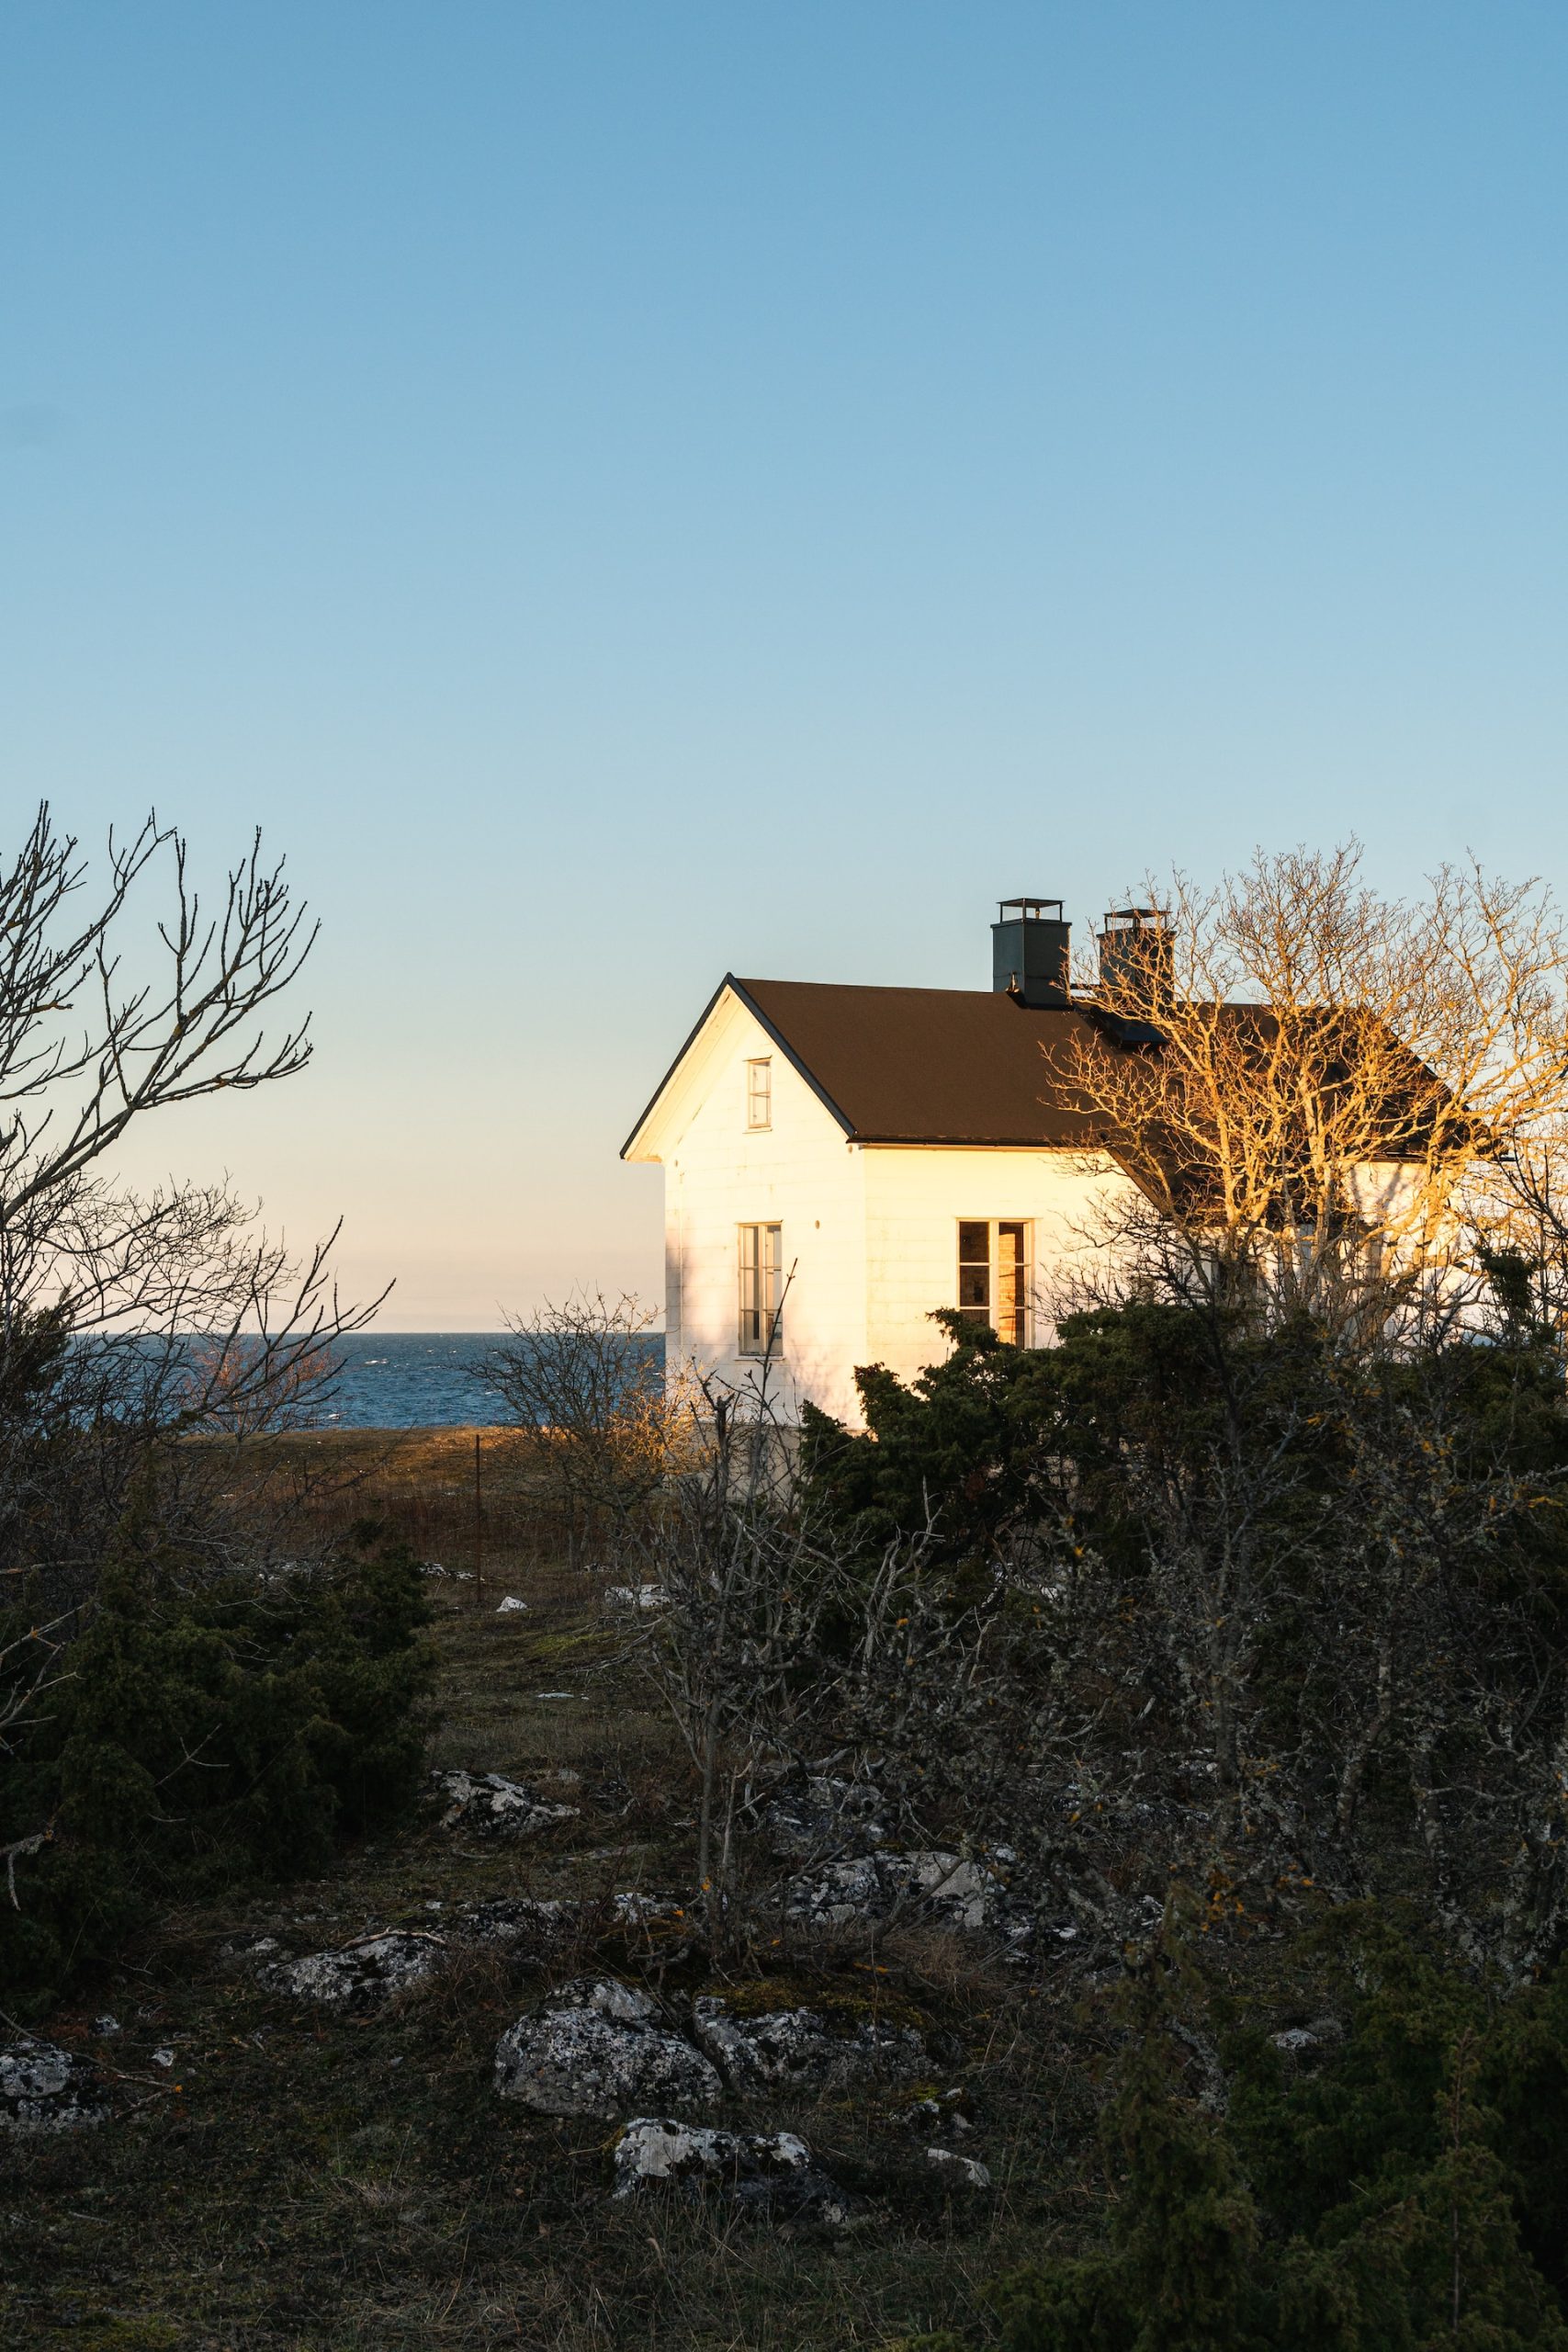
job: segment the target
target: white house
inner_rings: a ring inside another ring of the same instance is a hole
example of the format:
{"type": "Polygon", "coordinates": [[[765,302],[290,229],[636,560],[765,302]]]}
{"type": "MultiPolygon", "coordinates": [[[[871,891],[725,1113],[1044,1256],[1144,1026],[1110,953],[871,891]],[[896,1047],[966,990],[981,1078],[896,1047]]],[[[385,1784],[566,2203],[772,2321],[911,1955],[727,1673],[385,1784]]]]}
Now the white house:
{"type": "MultiPolygon", "coordinates": [[[[1057,900],[1006,900],[993,932],[993,986],[988,991],[829,985],[725,977],[623,1148],[623,1159],[665,1166],[667,1348],[671,1364],[695,1362],[741,1382],[773,1340],[779,1402],[785,1414],[805,1396],[852,1424],[860,1419],[854,1368],[877,1361],[907,1378],[944,1352],[931,1310],[957,1306],[1024,1345],[1035,1340],[1043,1278],[1081,1247],[1097,1190],[1126,1182],[1106,1158],[1088,1159],[1087,1117],[1051,1086],[1049,1062],[1088,1014],[1067,991],[1068,930],[1057,900]]],[[[1143,941],[1133,910],[1108,922],[1102,956],[1143,941]]]]}
{"type": "MultiPolygon", "coordinates": [[[[773,1344],[774,1396],[785,1417],[805,1397],[852,1424],[861,1419],[854,1368],[877,1362],[907,1379],[944,1352],[931,1311],[955,1306],[1022,1345],[1043,1343],[1052,1278],[1083,1266],[1108,1197],[1131,1189],[1131,1179],[1096,1143],[1089,1110],[1073,1083],[1077,1044],[1104,1052],[1109,1022],[1116,1050],[1160,1043],[1157,1030],[1112,1016],[1068,986],[1069,931],[1057,900],[1004,900],[993,930],[992,988],[985,992],[724,978],[623,1148],[623,1158],[665,1166],[667,1343],[671,1364],[695,1363],[739,1384],[773,1344]]],[[[1438,1082],[1408,1056],[1388,1094],[1387,1144],[1352,1172],[1376,1229],[1408,1186],[1406,1161],[1422,1159],[1422,1104],[1438,1082]]],[[[1155,910],[1127,909],[1108,916],[1098,944],[1102,981],[1133,964],[1169,972],[1170,937],[1155,910]]],[[[1235,1019],[1250,1029],[1269,1018],[1267,1009],[1237,1005],[1235,1019]]]]}

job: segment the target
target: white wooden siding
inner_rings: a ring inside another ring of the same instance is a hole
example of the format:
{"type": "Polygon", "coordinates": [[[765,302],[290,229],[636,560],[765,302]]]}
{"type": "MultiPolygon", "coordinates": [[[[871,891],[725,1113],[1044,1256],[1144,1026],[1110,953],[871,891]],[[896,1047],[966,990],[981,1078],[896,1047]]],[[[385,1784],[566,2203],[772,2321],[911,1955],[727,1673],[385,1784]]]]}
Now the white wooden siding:
{"type": "Polygon", "coordinates": [[[862,1155],[848,1143],[840,1125],[747,1009],[727,990],[675,1075],[640,1138],[636,1157],[662,1159],[666,1170],[667,1348],[671,1366],[694,1363],[736,1383],[756,1374],[756,1359],[739,1354],[739,1227],[776,1222],[782,1227],[782,1262],[788,1281],[775,1385],[782,1412],[792,1418],[805,1396],[839,1416],[859,1417],[852,1373],[866,1357],[864,1222],[862,1155]],[[772,1057],[772,1125],[760,1131],[748,1126],[747,1063],[763,1055],[772,1057]]]}
{"type": "Polygon", "coordinates": [[[957,1305],[957,1230],[960,1220],[1026,1221],[1030,1227],[1029,1285],[1034,1300],[1031,1337],[1038,1344],[1049,1336],[1048,1293],[1063,1272],[1094,1254],[1088,1237],[1103,1191],[1125,1182],[1106,1166],[1091,1168],[1075,1152],[975,1147],[865,1147],[861,1153],[865,1165],[867,1335],[870,1357],[906,1379],[946,1351],[942,1333],[929,1321],[932,1308],[957,1305]]]}

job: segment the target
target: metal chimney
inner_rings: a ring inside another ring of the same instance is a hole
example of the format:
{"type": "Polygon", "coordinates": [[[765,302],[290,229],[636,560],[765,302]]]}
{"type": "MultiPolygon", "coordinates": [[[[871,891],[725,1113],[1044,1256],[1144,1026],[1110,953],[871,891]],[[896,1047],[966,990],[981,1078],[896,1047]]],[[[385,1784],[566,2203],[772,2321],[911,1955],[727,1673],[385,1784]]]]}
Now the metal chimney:
{"type": "Polygon", "coordinates": [[[1069,975],[1070,924],[1063,918],[1061,900],[1021,896],[998,902],[998,919],[993,926],[993,991],[1010,994],[1026,1006],[1064,1009],[1070,1007],[1069,975]]]}
{"type": "Polygon", "coordinates": [[[1131,906],[1106,912],[1098,940],[1100,984],[1107,991],[1132,990],[1141,1001],[1147,1002],[1152,997],[1169,993],[1173,978],[1173,941],[1166,910],[1148,906],[1131,906]]]}

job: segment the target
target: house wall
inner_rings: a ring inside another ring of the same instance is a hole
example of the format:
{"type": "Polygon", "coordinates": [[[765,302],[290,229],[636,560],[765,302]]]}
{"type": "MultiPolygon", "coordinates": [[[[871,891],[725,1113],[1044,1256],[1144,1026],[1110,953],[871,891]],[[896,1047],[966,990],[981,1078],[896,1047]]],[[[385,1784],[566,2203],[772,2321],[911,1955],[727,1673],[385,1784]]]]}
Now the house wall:
{"type": "Polygon", "coordinates": [[[660,1158],[666,1169],[666,1275],[668,1355],[671,1367],[694,1363],[738,1385],[757,1373],[757,1359],[739,1355],[739,1227],[743,1223],[780,1223],[784,1272],[795,1272],[785,1299],[783,1347],[771,1381],[782,1414],[793,1419],[804,1396],[840,1417],[858,1418],[852,1369],[866,1360],[865,1234],[862,1155],[845,1140],[842,1129],[746,1008],[728,995],[721,1000],[673,1079],[637,1156],[660,1158]],[[772,1126],[755,1133],[747,1127],[746,1063],[759,1055],[772,1057],[772,1126]]]}
{"type": "Polygon", "coordinates": [[[868,1357],[906,1379],[945,1353],[945,1342],[930,1320],[931,1309],[957,1303],[957,1229],[960,1219],[1027,1220],[1031,1227],[1032,1340],[1041,1344],[1050,1336],[1052,1289],[1076,1270],[1089,1273],[1102,1261],[1093,1238],[1099,1207],[1127,1183],[1107,1162],[1091,1168],[1075,1152],[986,1148],[864,1146],[861,1155],[864,1164],[868,1357]]]}

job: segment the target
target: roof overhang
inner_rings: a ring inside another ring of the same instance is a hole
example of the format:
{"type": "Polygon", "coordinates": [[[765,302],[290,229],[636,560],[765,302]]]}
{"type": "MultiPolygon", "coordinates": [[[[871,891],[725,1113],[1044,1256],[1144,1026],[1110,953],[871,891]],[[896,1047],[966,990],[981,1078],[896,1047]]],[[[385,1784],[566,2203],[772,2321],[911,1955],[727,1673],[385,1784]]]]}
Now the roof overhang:
{"type": "Polygon", "coordinates": [[[656,1113],[689,1054],[727,997],[743,1006],[848,1137],[855,1133],[852,1123],[740,980],[728,972],[693,1026],[623,1146],[619,1157],[624,1160],[642,1157],[655,1159],[658,1154],[639,1152],[637,1148],[656,1113]]]}

